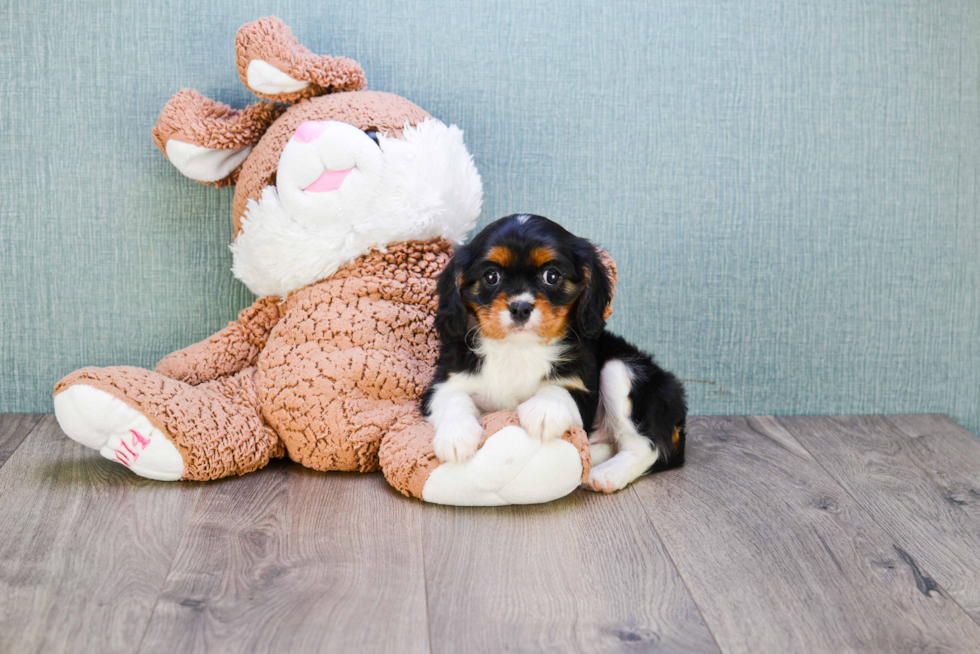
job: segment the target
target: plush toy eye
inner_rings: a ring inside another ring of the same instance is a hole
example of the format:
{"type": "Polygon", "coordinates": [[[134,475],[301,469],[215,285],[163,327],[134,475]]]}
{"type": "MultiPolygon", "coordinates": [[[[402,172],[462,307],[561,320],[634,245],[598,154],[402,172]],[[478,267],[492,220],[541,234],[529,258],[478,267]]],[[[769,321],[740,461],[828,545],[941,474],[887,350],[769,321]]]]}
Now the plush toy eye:
{"type": "Polygon", "coordinates": [[[495,270],[489,270],[484,274],[483,279],[485,283],[489,286],[495,286],[499,283],[500,277],[499,273],[495,270]]]}
{"type": "Polygon", "coordinates": [[[561,280],[562,276],[560,272],[553,268],[549,268],[543,272],[543,279],[546,284],[550,286],[554,286],[558,284],[561,280]]]}
{"type": "Polygon", "coordinates": [[[375,142],[375,144],[380,146],[379,139],[379,132],[375,130],[368,130],[364,132],[371,140],[375,142]]]}

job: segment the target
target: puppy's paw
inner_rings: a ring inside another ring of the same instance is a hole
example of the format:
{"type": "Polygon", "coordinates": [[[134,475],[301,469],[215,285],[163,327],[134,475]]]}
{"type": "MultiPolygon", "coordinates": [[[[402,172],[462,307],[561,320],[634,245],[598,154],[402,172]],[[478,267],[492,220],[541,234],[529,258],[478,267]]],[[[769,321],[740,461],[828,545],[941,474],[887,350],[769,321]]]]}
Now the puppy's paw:
{"type": "Polygon", "coordinates": [[[559,438],[576,423],[567,402],[555,397],[540,395],[535,396],[518,406],[517,412],[521,425],[532,438],[539,438],[546,441],[559,438]]]}
{"type": "Polygon", "coordinates": [[[591,490],[599,492],[610,493],[615,492],[624,488],[641,475],[644,469],[643,464],[636,456],[629,452],[621,452],[611,458],[593,467],[590,472],[586,487],[591,490]]]}
{"type": "Polygon", "coordinates": [[[476,452],[481,444],[484,430],[479,424],[475,417],[467,415],[453,419],[443,420],[436,428],[436,432],[433,442],[433,449],[438,459],[443,462],[461,462],[470,459],[476,452]]]}

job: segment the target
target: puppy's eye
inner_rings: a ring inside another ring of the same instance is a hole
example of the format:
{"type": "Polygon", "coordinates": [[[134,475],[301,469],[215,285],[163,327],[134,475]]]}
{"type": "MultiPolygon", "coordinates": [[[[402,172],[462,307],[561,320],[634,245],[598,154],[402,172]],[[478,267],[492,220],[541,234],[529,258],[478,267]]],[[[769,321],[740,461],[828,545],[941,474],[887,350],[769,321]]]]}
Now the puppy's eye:
{"type": "Polygon", "coordinates": [[[495,286],[499,283],[500,279],[500,274],[495,270],[489,270],[484,274],[483,279],[485,283],[489,286],[495,286]]]}
{"type": "Polygon", "coordinates": [[[543,280],[546,284],[550,286],[554,286],[561,282],[562,277],[561,273],[557,270],[553,268],[549,268],[543,272],[543,280]]]}
{"type": "Polygon", "coordinates": [[[366,130],[365,133],[371,140],[375,142],[375,144],[380,146],[379,139],[379,132],[375,130],[366,130]]]}

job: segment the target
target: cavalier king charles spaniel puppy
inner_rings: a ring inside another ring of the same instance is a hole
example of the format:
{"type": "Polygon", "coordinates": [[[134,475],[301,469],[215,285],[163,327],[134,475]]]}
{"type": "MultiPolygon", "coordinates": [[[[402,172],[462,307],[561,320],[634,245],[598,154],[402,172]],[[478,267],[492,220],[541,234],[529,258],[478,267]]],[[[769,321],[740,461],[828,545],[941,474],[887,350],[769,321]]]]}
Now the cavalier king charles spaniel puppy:
{"type": "Polygon", "coordinates": [[[442,462],[458,462],[472,457],[482,442],[483,431],[476,418],[484,412],[516,410],[522,426],[532,438],[556,439],[575,424],[588,431],[593,464],[587,486],[594,491],[619,491],[641,475],[681,465],[684,457],[686,404],[683,386],[674,375],[660,368],[651,357],[605,329],[605,311],[612,297],[612,282],[595,246],[546,218],[519,213],[490,224],[467,245],[458,248],[437,282],[439,302],[435,325],[442,343],[435,376],[422,398],[422,412],[435,427],[434,452],[442,462]]]}

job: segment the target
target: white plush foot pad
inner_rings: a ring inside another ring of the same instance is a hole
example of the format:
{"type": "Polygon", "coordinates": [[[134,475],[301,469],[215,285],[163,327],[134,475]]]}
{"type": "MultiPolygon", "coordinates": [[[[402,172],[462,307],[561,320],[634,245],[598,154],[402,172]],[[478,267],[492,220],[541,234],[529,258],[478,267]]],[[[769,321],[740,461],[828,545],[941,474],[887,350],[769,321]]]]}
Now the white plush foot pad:
{"type": "Polygon", "coordinates": [[[582,463],[578,450],[569,442],[559,439],[546,442],[529,437],[525,430],[516,426],[507,426],[492,435],[470,460],[458,463],[443,463],[432,471],[425,483],[422,494],[423,500],[431,503],[464,506],[490,506],[543,503],[565,496],[581,485],[582,463]]]}
{"type": "Polygon", "coordinates": [[[121,400],[104,391],[85,385],[74,385],[54,397],[54,404],[56,417],[63,431],[72,439],[88,447],[98,450],[103,457],[122,464],[129,468],[136,474],[146,478],[164,481],[178,480],[184,475],[184,464],[181,456],[175,445],[143,415],[121,400]]]}

